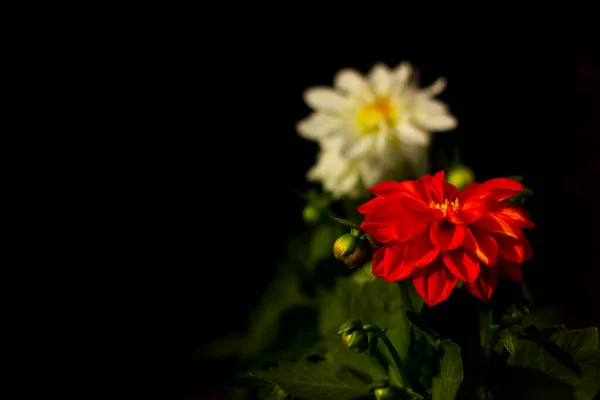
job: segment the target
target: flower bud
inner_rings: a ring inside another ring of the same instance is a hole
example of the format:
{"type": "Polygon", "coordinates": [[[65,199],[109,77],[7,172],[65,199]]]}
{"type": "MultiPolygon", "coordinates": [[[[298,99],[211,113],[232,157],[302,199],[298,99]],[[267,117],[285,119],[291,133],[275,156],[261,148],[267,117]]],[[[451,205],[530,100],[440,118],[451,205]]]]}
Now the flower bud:
{"type": "Polygon", "coordinates": [[[291,396],[282,389],[281,387],[277,386],[276,385],[273,392],[277,400],[286,400],[291,399],[291,396]]]}
{"type": "Polygon", "coordinates": [[[408,398],[408,396],[404,397],[401,397],[401,391],[396,388],[397,387],[390,386],[388,387],[375,389],[374,391],[374,395],[377,400],[392,400],[404,398],[408,398]]]}
{"type": "Polygon", "coordinates": [[[378,341],[379,340],[377,336],[373,335],[371,335],[369,336],[368,347],[368,352],[369,356],[373,356],[375,353],[377,347],[378,341]]]}
{"type": "Polygon", "coordinates": [[[340,327],[337,333],[340,334],[352,333],[357,330],[359,330],[362,328],[362,324],[360,320],[356,319],[350,319],[346,321],[340,326],[340,327]]]}
{"type": "Polygon", "coordinates": [[[311,225],[317,223],[320,218],[321,214],[319,209],[313,205],[308,205],[303,208],[302,213],[303,220],[304,220],[306,224],[311,225]]]}
{"type": "Polygon", "coordinates": [[[365,352],[368,348],[368,342],[369,340],[367,335],[361,330],[356,330],[351,334],[347,334],[347,333],[342,336],[342,340],[348,345],[348,349],[356,353],[360,353],[365,352]]]}
{"type": "Polygon", "coordinates": [[[458,189],[461,190],[469,184],[475,181],[475,174],[471,169],[464,165],[457,165],[450,168],[446,176],[447,182],[453,185],[458,189]]]}
{"type": "Polygon", "coordinates": [[[347,233],[338,238],[333,245],[333,251],[335,258],[344,262],[349,267],[353,268],[362,265],[365,261],[369,252],[369,246],[368,241],[363,238],[360,238],[354,231],[351,233],[347,233]]]}

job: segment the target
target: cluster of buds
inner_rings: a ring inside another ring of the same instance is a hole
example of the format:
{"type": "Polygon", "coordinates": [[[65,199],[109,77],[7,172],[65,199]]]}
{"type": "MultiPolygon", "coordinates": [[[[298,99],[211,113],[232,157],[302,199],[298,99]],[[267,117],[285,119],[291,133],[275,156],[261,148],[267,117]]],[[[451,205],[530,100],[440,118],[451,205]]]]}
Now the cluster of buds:
{"type": "Polygon", "coordinates": [[[370,245],[368,240],[364,234],[357,229],[352,228],[350,232],[343,235],[336,240],[333,246],[333,253],[336,259],[344,262],[348,267],[353,268],[361,266],[365,263],[369,255],[370,245]]]}
{"type": "Polygon", "coordinates": [[[369,355],[373,355],[377,346],[380,335],[384,333],[378,326],[369,324],[363,326],[360,320],[356,319],[350,319],[343,323],[340,327],[337,333],[341,335],[343,343],[348,347],[348,349],[356,353],[362,353],[368,350],[369,355]]]}

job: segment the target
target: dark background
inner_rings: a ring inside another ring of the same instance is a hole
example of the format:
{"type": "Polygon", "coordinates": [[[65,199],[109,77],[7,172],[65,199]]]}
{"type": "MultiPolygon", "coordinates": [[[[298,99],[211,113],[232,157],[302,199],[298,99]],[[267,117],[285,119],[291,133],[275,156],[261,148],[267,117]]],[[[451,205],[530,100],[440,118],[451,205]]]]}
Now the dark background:
{"type": "Polygon", "coordinates": [[[302,202],[292,190],[306,188],[305,174],[315,161],[317,145],[295,134],[295,123],[310,113],[302,98],[302,92],[313,85],[331,85],[336,70],[351,66],[365,73],[379,60],[392,67],[406,59],[420,70],[423,87],[441,75],[448,79],[448,88],[440,95],[460,122],[457,131],[437,134],[432,151],[457,142],[464,162],[475,170],[479,180],[508,175],[522,175],[535,194],[526,204],[537,227],[530,237],[540,271],[536,271],[536,287],[544,299],[565,305],[567,327],[598,325],[600,266],[596,253],[600,237],[600,192],[598,188],[600,125],[598,118],[600,83],[597,32],[583,20],[574,28],[562,28],[550,23],[510,20],[486,21],[467,26],[454,22],[440,22],[406,15],[397,20],[388,15],[359,20],[361,15],[332,17],[313,13],[288,19],[264,18],[244,25],[232,40],[227,39],[228,29],[215,30],[192,55],[180,55],[185,45],[172,50],[181,64],[186,96],[176,116],[185,119],[186,135],[175,135],[177,143],[167,158],[173,173],[172,185],[181,199],[174,213],[181,213],[180,229],[174,233],[181,262],[173,294],[180,298],[183,324],[176,344],[183,353],[181,387],[188,396],[228,379],[226,367],[200,364],[192,355],[203,343],[224,334],[244,330],[248,311],[255,306],[288,239],[303,226],[301,215],[302,202]],[[199,55],[203,69],[193,72],[199,55]]]}

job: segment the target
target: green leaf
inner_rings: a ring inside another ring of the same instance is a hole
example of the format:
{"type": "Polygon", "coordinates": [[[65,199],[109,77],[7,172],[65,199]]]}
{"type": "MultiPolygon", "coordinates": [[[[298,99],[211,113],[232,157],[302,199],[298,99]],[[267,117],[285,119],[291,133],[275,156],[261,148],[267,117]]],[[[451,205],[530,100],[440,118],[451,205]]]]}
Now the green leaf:
{"type": "Polygon", "coordinates": [[[348,220],[340,218],[333,216],[331,216],[332,219],[341,224],[344,226],[351,228],[359,229],[359,226],[352,222],[348,220]]]}
{"type": "Polygon", "coordinates": [[[347,370],[341,369],[332,364],[323,362],[313,363],[303,361],[295,363],[286,363],[266,371],[256,371],[252,374],[258,378],[274,383],[279,386],[287,393],[296,398],[315,400],[349,400],[366,397],[370,395],[369,383],[347,370]]]}
{"type": "Polygon", "coordinates": [[[373,281],[380,278],[378,278],[372,274],[372,260],[369,260],[360,268],[351,274],[350,279],[360,287],[367,282],[373,281]]]}
{"type": "MultiPolygon", "coordinates": [[[[543,372],[546,380],[552,379],[558,382],[553,385],[561,388],[560,382],[568,384],[573,389],[572,397],[561,397],[559,398],[592,399],[600,392],[600,353],[597,327],[588,329],[566,330],[546,330],[542,331],[530,330],[527,337],[519,340],[516,353],[508,358],[507,364],[510,366],[543,372]]],[[[529,379],[527,387],[519,389],[523,393],[529,393],[534,396],[543,388],[539,380],[529,379]]]]}
{"type": "MultiPolygon", "coordinates": [[[[365,283],[354,298],[352,309],[352,318],[360,319],[365,324],[375,324],[383,329],[387,329],[386,334],[398,352],[402,360],[406,360],[410,343],[410,335],[412,327],[406,315],[406,311],[420,312],[423,306],[423,301],[414,288],[411,282],[405,281],[389,284],[383,278],[365,283]]],[[[390,364],[392,358],[384,352],[390,364]]]]}
{"type": "Polygon", "coordinates": [[[241,352],[241,358],[246,359],[254,357],[277,340],[280,329],[280,319],[286,312],[299,305],[313,305],[313,301],[301,292],[299,278],[295,276],[289,271],[282,269],[280,273],[275,277],[266,289],[257,308],[250,314],[249,323],[249,329],[245,345],[241,352]]]}
{"type": "Polygon", "coordinates": [[[514,355],[518,347],[518,336],[516,332],[511,329],[504,329],[499,333],[499,338],[502,343],[508,352],[512,355],[514,355]]]}
{"type": "Polygon", "coordinates": [[[443,340],[440,344],[439,351],[440,361],[438,374],[433,378],[432,393],[432,400],[453,400],[455,399],[463,378],[463,370],[460,347],[456,344],[449,340],[443,340]]]}
{"type": "MultiPolygon", "coordinates": [[[[342,342],[341,336],[336,334],[329,334],[322,339],[313,354],[320,354],[325,358],[326,362],[350,369],[357,372],[366,374],[372,380],[385,379],[387,376],[386,370],[378,360],[377,357],[372,357],[365,353],[355,353],[349,350],[346,345],[342,342]]],[[[382,345],[380,344],[377,351],[380,351],[382,345]]]]}
{"type": "Polygon", "coordinates": [[[351,310],[352,300],[354,295],[360,287],[354,280],[345,277],[337,279],[337,283],[333,291],[328,292],[321,297],[319,301],[319,331],[323,336],[331,333],[336,333],[341,324],[348,319],[352,319],[351,310]]]}

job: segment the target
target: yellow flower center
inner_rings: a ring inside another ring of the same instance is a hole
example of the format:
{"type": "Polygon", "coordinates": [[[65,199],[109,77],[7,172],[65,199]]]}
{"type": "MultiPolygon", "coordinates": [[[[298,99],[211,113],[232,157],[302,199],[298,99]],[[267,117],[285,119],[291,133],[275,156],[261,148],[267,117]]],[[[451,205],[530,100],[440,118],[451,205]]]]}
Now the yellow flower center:
{"type": "Polygon", "coordinates": [[[380,132],[382,124],[391,127],[395,126],[397,122],[397,108],[388,97],[384,97],[378,99],[372,103],[362,107],[359,111],[357,120],[360,130],[363,135],[367,135],[380,132]]]}
{"type": "Polygon", "coordinates": [[[446,199],[441,203],[436,203],[432,201],[429,205],[431,207],[429,208],[441,210],[445,218],[447,210],[447,209],[449,205],[453,208],[451,209],[456,212],[459,206],[459,203],[457,198],[456,198],[451,202],[447,199],[446,199]]]}

